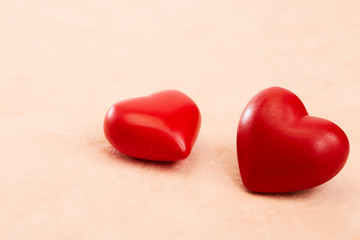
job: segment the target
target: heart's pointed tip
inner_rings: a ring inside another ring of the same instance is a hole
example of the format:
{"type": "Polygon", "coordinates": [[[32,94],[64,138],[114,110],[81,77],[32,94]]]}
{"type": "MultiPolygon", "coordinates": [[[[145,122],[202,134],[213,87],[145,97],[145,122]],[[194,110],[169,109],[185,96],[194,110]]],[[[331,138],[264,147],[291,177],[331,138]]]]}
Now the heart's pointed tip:
{"type": "Polygon", "coordinates": [[[189,156],[191,151],[191,147],[187,146],[184,142],[179,142],[176,146],[175,150],[172,154],[177,160],[181,160],[185,159],[189,156]]]}

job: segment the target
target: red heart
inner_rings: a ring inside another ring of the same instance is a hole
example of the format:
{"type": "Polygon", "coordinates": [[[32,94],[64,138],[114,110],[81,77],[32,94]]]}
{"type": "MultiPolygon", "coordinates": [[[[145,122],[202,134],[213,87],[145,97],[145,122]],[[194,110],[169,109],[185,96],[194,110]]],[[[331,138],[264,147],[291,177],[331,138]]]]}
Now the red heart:
{"type": "Polygon", "coordinates": [[[335,124],[327,120],[309,116],[301,100],[293,93],[285,89],[276,87],[266,89],[257,94],[247,105],[240,119],[237,134],[237,149],[239,168],[244,185],[249,191],[273,193],[297,191],[315,187],[331,179],[343,168],[349,153],[349,142],[344,132],[335,124]]]}
{"type": "Polygon", "coordinates": [[[180,91],[174,90],[166,90],[144,97],[130,99],[119,102],[111,106],[106,115],[104,122],[104,132],[106,137],[113,147],[123,153],[132,157],[143,159],[161,161],[173,161],[183,159],[189,155],[198,135],[201,122],[201,117],[200,112],[193,100],[180,91]]]}

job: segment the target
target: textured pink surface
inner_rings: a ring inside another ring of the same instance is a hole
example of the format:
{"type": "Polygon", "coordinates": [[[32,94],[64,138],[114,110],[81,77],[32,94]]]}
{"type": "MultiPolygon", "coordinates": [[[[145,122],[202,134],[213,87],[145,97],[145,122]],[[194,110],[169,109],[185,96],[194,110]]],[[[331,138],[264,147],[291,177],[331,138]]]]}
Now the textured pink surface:
{"type": "Polygon", "coordinates": [[[360,5],[358,1],[229,1],[171,1],[20,1],[0,1],[0,134],[0,239],[284,239],[360,239],[360,165],[359,161],[360,83],[360,5]],[[349,160],[342,172],[329,182],[314,189],[293,194],[265,195],[251,194],[244,189],[238,172],[235,142],[237,124],[243,109],[252,96],[262,89],[271,86],[282,86],[294,92],[301,98],[310,114],[329,119],[339,125],[348,135],[351,147],[349,160]],[[202,112],[203,119],[199,137],[189,158],[174,164],[154,163],[134,160],[115,152],[105,139],[102,130],[103,117],[112,103],[122,99],[144,95],[167,88],[179,89],[194,99],[202,112]]]}

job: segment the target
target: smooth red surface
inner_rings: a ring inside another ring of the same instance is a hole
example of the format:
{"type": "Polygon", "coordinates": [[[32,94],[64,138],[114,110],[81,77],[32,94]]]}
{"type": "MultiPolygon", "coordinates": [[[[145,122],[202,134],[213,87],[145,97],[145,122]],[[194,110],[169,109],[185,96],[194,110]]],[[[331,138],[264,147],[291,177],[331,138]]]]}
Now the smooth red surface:
{"type": "Polygon", "coordinates": [[[180,91],[174,90],[166,90],[144,97],[140,97],[122,101],[111,106],[106,115],[104,122],[104,132],[111,145],[119,151],[127,155],[137,158],[160,161],[172,161],[184,159],[189,155],[198,135],[201,123],[201,117],[200,112],[193,100],[180,91]]]}
{"type": "Polygon", "coordinates": [[[237,137],[237,149],[239,166],[243,183],[248,190],[256,192],[265,192],[272,193],[297,191],[315,187],[331,179],[343,168],[349,153],[349,142],[344,132],[335,124],[327,120],[309,116],[301,100],[294,93],[282,88],[275,87],[266,89],[257,94],[247,105],[242,115],[238,126],[237,137]]]}

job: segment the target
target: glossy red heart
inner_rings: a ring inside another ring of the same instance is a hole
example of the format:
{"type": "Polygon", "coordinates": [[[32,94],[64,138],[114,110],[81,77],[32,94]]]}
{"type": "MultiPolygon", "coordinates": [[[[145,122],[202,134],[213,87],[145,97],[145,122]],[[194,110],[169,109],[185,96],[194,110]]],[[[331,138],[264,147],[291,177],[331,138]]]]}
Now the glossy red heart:
{"type": "Polygon", "coordinates": [[[199,133],[201,118],[200,112],[194,101],[182,92],[175,90],[166,90],[144,97],[139,97],[118,102],[111,106],[106,115],[104,122],[104,132],[106,137],[112,146],[119,151],[132,157],[143,159],[161,161],[174,161],[186,158],[190,153],[199,133]]]}
{"type": "Polygon", "coordinates": [[[303,190],[317,186],[331,179],[343,168],[349,153],[349,141],[344,132],[335,124],[327,120],[309,116],[301,100],[293,93],[285,89],[276,87],[266,89],[257,94],[247,105],[242,115],[238,126],[237,137],[237,144],[238,162],[243,183],[248,190],[256,192],[275,193],[303,190]]]}

